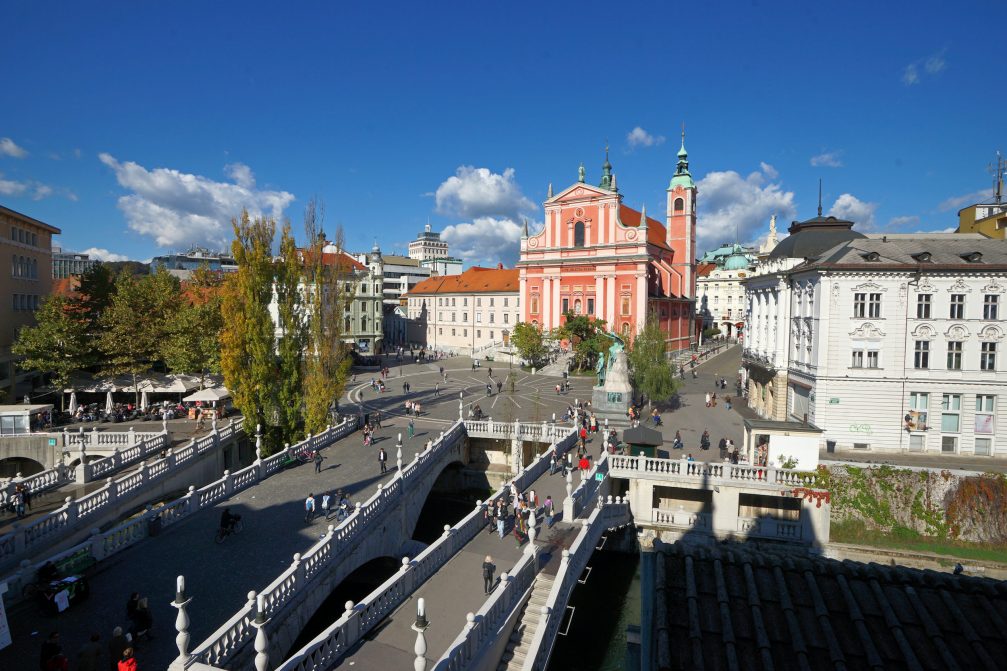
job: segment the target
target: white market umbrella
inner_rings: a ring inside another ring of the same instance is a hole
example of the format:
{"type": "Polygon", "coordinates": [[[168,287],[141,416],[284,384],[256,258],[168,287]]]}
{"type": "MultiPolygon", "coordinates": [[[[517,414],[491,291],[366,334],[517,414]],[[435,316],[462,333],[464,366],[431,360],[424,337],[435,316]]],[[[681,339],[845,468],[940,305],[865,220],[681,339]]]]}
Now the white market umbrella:
{"type": "Polygon", "coordinates": [[[223,387],[210,388],[199,390],[182,399],[185,402],[214,402],[231,397],[229,391],[223,387]]]}
{"type": "Polygon", "coordinates": [[[148,407],[148,391],[143,391],[141,395],[140,405],[140,409],[145,411],[148,407]]]}
{"type": "Polygon", "coordinates": [[[111,414],[113,411],[113,402],[112,395],[111,391],[107,392],[105,410],[106,414],[111,414]]]}
{"type": "Polygon", "coordinates": [[[76,396],[75,391],[71,393],[69,405],[69,412],[71,415],[75,414],[78,408],[78,404],[76,396]]]}

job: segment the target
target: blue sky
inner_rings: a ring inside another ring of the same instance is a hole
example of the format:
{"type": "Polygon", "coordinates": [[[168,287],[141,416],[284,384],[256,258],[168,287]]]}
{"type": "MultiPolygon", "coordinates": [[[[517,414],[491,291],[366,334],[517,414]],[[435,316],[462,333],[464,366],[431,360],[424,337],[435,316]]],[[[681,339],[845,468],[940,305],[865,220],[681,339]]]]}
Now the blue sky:
{"type": "Polygon", "coordinates": [[[610,2],[488,3],[176,2],[60,3],[12,0],[0,6],[0,18],[9,28],[0,44],[4,104],[0,106],[0,203],[62,228],[63,247],[141,260],[195,243],[216,246],[229,239],[229,218],[242,208],[290,218],[299,231],[304,204],[316,194],[325,204],[327,228],[343,224],[350,247],[368,250],[376,236],[384,252],[401,251],[429,219],[470,263],[514,262],[520,220],[540,221],[547,184],[566,188],[583,160],[589,181],[598,181],[606,139],[626,204],[664,212],[664,190],[673,171],[683,121],[693,173],[700,182],[699,251],[739,234],[743,242],[763,236],[774,211],[782,223],[815,216],[818,178],[824,179],[824,209],[855,219],[861,229],[907,232],[955,227],[956,210],[992,184],[984,169],[1007,139],[1003,115],[1007,95],[1000,81],[1007,55],[991,27],[1007,24],[1006,3],[658,3],[610,2]]]}

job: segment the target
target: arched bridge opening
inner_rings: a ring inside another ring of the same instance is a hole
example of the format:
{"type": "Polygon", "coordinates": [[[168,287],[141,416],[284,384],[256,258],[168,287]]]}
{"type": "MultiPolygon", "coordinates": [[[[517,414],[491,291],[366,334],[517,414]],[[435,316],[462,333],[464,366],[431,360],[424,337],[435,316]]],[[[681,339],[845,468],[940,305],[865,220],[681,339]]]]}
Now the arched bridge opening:
{"type": "Polygon", "coordinates": [[[38,461],[24,456],[13,456],[0,459],[0,477],[9,478],[15,477],[19,472],[23,477],[27,477],[43,471],[46,467],[38,461]]]}
{"type": "Polygon", "coordinates": [[[284,657],[288,658],[296,652],[343,615],[347,601],[357,602],[377,588],[395,573],[401,566],[401,558],[384,556],[370,560],[353,571],[333,589],[304,627],[284,657]]]}
{"type": "Polygon", "coordinates": [[[429,545],[442,535],[444,525],[452,526],[471,512],[477,500],[485,500],[490,491],[484,477],[480,478],[478,472],[473,473],[461,461],[453,461],[445,466],[434,482],[422,506],[411,536],[412,540],[429,545]]]}

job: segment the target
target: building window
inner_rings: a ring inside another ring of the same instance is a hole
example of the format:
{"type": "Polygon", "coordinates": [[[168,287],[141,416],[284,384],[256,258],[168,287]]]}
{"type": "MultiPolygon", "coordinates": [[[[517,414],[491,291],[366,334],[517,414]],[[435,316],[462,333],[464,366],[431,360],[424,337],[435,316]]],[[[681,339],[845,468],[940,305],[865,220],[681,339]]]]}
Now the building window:
{"type": "Polygon", "coordinates": [[[456,335],[456,329],[452,328],[451,331],[451,335],[454,336],[456,335]]]}
{"type": "Polygon", "coordinates": [[[480,330],[476,330],[476,337],[477,339],[481,339],[481,328],[480,330]]]}
{"type": "Polygon", "coordinates": [[[853,316],[856,318],[862,318],[866,316],[867,312],[867,293],[854,293],[854,307],[853,316]]]}
{"type": "Polygon", "coordinates": [[[361,320],[361,328],[362,332],[366,332],[367,328],[367,317],[362,315],[361,320]]]}
{"type": "Polygon", "coordinates": [[[562,311],[561,309],[562,314],[565,314],[569,312],[569,299],[567,298],[563,298],[562,301],[562,311]]]}
{"type": "Polygon", "coordinates": [[[503,300],[503,307],[508,307],[508,301],[509,301],[508,297],[504,297],[503,300]]]}
{"type": "Polygon", "coordinates": [[[574,310],[575,314],[580,315],[582,312],[582,302],[580,299],[576,299],[574,303],[574,310]]]}
{"type": "Polygon", "coordinates": [[[348,334],[351,330],[351,321],[350,317],[346,316],[344,322],[344,331],[348,334]]]}
{"type": "Polygon", "coordinates": [[[962,370],[962,361],[963,341],[948,341],[947,360],[947,370],[962,370]]]}
{"type": "Polygon", "coordinates": [[[929,369],[929,347],[930,343],[927,341],[915,341],[914,368],[919,369],[929,369]]]}
{"type": "Polygon", "coordinates": [[[984,371],[996,371],[996,343],[992,342],[982,342],[981,347],[980,368],[984,371]]]}
{"type": "Polygon", "coordinates": [[[463,330],[463,337],[467,337],[467,328],[466,328],[464,329],[463,330]]]}
{"type": "Polygon", "coordinates": [[[37,247],[37,234],[33,233],[31,235],[31,245],[37,247]]]}
{"type": "Polygon", "coordinates": [[[509,313],[504,313],[503,316],[503,323],[505,324],[509,324],[509,313]]]}
{"type": "Polygon", "coordinates": [[[623,336],[628,337],[630,333],[630,325],[628,322],[624,322],[622,326],[622,332],[623,336]]]}
{"type": "Polygon", "coordinates": [[[965,294],[951,294],[950,313],[950,319],[964,319],[965,294]]]}
{"type": "Polygon", "coordinates": [[[456,299],[457,298],[453,297],[451,299],[451,306],[454,307],[456,306],[456,299]]]}
{"type": "Polygon", "coordinates": [[[993,434],[995,425],[994,417],[996,396],[992,395],[977,395],[975,405],[974,432],[977,434],[993,434]]]}
{"type": "Polygon", "coordinates": [[[926,430],[927,425],[929,402],[929,393],[925,392],[911,392],[909,400],[910,420],[910,429],[919,431],[926,430]]]}
{"type": "Polygon", "coordinates": [[[585,247],[585,228],[584,223],[578,221],[574,226],[574,234],[573,247],[585,247]]]}
{"type": "Polygon", "coordinates": [[[984,298],[984,307],[983,316],[984,320],[998,320],[998,303],[999,295],[991,295],[987,294],[984,298]]]}
{"type": "Polygon", "coordinates": [[[943,433],[959,433],[960,427],[961,394],[943,394],[941,408],[942,412],[941,419],[941,429],[943,433]]]}
{"type": "Polygon", "coordinates": [[[494,338],[494,331],[489,331],[489,339],[492,341],[494,338]]]}
{"type": "Polygon", "coordinates": [[[851,368],[864,368],[864,350],[852,350],[852,355],[851,368]]]}
{"type": "Polygon", "coordinates": [[[587,315],[593,315],[595,311],[595,300],[592,298],[587,298],[587,315]]]}
{"type": "Polygon", "coordinates": [[[462,319],[463,323],[467,323],[468,321],[468,314],[467,312],[463,312],[463,316],[462,319]]]}
{"type": "Polygon", "coordinates": [[[869,293],[868,312],[868,316],[871,318],[880,318],[881,310],[881,293],[869,293]]]}
{"type": "Polygon", "coordinates": [[[992,440],[989,438],[975,438],[974,445],[974,454],[977,456],[992,456],[992,440]]]}
{"type": "Polygon", "coordinates": [[[489,305],[490,307],[494,307],[494,297],[489,297],[489,305]]]}
{"type": "Polygon", "coordinates": [[[956,436],[942,436],[942,453],[956,453],[957,449],[958,437],[956,436]]]}
{"type": "Polygon", "coordinates": [[[879,368],[879,350],[868,350],[866,353],[867,368],[879,368]]]}
{"type": "Polygon", "coordinates": [[[680,212],[684,210],[684,199],[678,197],[674,202],[674,212],[680,212]]]}
{"type": "Polygon", "coordinates": [[[629,296],[623,296],[621,302],[621,315],[627,316],[630,315],[631,304],[631,300],[629,296]]]}
{"type": "Polygon", "coordinates": [[[476,307],[481,307],[482,305],[481,301],[481,297],[476,297],[476,307]]]}
{"type": "Polygon", "coordinates": [[[919,294],[917,300],[917,319],[930,319],[931,317],[932,294],[919,294]]]}
{"type": "Polygon", "coordinates": [[[490,324],[495,323],[495,312],[491,312],[487,314],[489,318],[488,321],[490,324]]]}
{"type": "Polygon", "coordinates": [[[438,330],[438,335],[443,335],[443,328],[439,327],[438,330]]]}
{"type": "Polygon", "coordinates": [[[463,307],[467,307],[468,304],[467,297],[463,297],[463,307]]]}

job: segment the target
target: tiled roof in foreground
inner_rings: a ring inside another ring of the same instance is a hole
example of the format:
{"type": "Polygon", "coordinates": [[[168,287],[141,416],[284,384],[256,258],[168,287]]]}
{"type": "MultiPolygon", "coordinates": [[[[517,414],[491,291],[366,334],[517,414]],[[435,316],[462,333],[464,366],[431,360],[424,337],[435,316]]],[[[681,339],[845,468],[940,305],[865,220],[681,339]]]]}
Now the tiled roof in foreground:
{"type": "Polygon", "coordinates": [[[667,636],[657,631],[659,669],[850,669],[1007,669],[1007,582],[901,567],[771,553],[736,544],[691,547],[677,542],[663,557],[664,587],[658,575],[658,608],[667,613],[667,636]]]}

